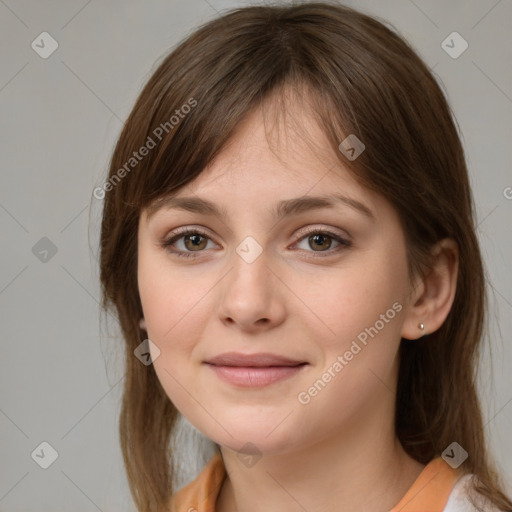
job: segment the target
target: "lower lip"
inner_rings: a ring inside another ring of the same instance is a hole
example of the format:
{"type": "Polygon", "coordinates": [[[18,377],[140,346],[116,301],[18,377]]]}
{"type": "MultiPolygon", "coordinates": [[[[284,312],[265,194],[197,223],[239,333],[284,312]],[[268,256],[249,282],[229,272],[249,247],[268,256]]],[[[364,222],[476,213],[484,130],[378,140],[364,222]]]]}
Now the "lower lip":
{"type": "Polygon", "coordinates": [[[219,366],[207,364],[217,375],[221,379],[231,384],[242,387],[263,387],[289,378],[295,375],[303,369],[306,365],[273,367],[245,367],[219,366]]]}

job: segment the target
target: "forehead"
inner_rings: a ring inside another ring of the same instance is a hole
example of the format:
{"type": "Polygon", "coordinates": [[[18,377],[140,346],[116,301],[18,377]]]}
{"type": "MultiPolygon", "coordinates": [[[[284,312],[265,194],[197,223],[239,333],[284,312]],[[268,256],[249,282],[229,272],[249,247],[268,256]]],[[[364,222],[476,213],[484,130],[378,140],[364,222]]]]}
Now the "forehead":
{"type": "Polygon", "coordinates": [[[147,208],[148,218],[161,209],[173,207],[219,217],[227,217],[229,213],[247,210],[270,212],[274,218],[303,211],[322,202],[341,202],[371,218],[374,204],[383,201],[373,192],[363,187],[357,180],[354,174],[345,164],[345,158],[328,140],[315,118],[309,105],[302,101],[291,101],[288,96],[285,104],[280,95],[277,100],[272,98],[257,107],[240,123],[228,142],[219,153],[195,179],[166,197],[161,198],[147,208]]]}
{"type": "Polygon", "coordinates": [[[253,195],[260,191],[263,200],[275,191],[281,194],[286,190],[288,195],[302,195],[315,188],[315,192],[324,193],[354,189],[360,187],[354,175],[343,163],[343,158],[335,151],[316,121],[308,111],[299,109],[296,105],[288,110],[279,110],[273,102],[263,104],[254,109],[237,128],[227,144],[197,178],[186,186],[188,190],[197,193],[208,190],[221,189],[230,190],[234,188],[250,190],[253,195]]]}

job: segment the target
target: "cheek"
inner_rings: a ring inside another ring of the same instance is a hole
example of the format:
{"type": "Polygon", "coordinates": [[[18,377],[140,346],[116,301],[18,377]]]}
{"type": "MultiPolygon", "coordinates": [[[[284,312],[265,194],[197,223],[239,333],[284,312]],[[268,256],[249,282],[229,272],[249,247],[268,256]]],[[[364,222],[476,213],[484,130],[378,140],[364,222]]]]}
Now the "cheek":
{"type": "Polygon", "coordinates": [[[392,266],[384,263],[382,255],[366,258],[360,263],[341,268],[334,272],[317,273],[314,277],[308,278],[298,275],[292,284],[297,300],[292,298],[291,304],[295,303],[297,308],[302,310],[304,321],[308,321],[312,330],[329,346],[338,345],[341,350],[346,343],[378,322],[377,326],[382,333],[395,334],[400,332],[401,318],[397,310],[401,308],[406,288],[407,276],[399,263],[392,266]],[[393,308],[394,303],[399,304],[393,308]]]}
{"type": "Polygon", "coordinates": [[[337,283],[325,283],[324,295],[316,294],[311,308],[323,312],[322,323],[317,322],[316,337],[318,345],[322,339],[322,362],[301,386],[294,398],[306,419],[304,426],[310,433],[335,431],[343,424],[349,424],[355,417],[363,417],[387,405],[393,394],[397,365],[397,352],[399,348],[403,309],[400,298],[402,290],[398,279],[394,280],[380,272],[372,273],[367,268],[365,272],[350,271],[343,280],[337,283]]]}
{"type": "MultiPolygon", "coordinates": [[[[315,328],[310,334],[321,344],[323,353],[321,363],[314,377],[320,380],[318,384],[319,390],[327,382],[328,391],[319,393],[324,397],[317,401],[324,403],[333,400],[348,407],[365,401],[384,381],[388,387],[393,386],[394,367],[401,338],[404,310],[404,298],[407,288],[407,277],[405,261],[399,254],[394,259],[389,256],[393,251],[389,248],[365,254],[358,262],[340,269],[337,273],[326,273],[324,278],[320,275],[316,277],[314,283],[297,280],[298,291],[308,306],[306,313],[311,320],[310,326],[315,328]],[[337,360],[340,355],[343,361],[337,360]]],[[[314,385],[315,379],[309,384],[314,385]]]]}
{"type": "Polygon", "coordinates": [[[198,280],[191,281],[185,273],[172,271],[168,263],[153,255],[141,252],[139,257],[138,280],[139,290],[144,316],[146,321],[148,337],[160,350],[158,357],[154,358],[153,366],[157,376],[168,397],[179,410],[187,412],[188,417],[198,404],[192,399],[197,393],[188,376],[192,362],[191,355],[195,342],[200,336],[199,329],[200,325],[199,318],[205,315],[204,308],[207,302],[201,300],[212,286],[198,280]]]}
{"type": "Polygon", "coordinates": [[[187,340],[194,339],[194,329],[197,324],[196,320],[199,315],[203,314],[202,309],[205,303],[201,300],[207,295],[211,285],[203,279],[190,279],[186,272],[173,270],[164,257],[156,257],[142,253],[139,258],[138,279],[139,292],[143,311],[148,328],[148,335],[158,344],[166,348],[175,340],[181,342],[174,345],[187,346],[187,340]]]}

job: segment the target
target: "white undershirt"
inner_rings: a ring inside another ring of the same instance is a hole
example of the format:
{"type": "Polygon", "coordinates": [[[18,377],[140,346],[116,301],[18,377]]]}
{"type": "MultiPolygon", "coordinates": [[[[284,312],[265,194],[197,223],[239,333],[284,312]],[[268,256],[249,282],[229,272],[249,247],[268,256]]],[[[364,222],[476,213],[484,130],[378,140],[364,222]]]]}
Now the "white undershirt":
{"type": "MultiPolygon", "coordinates": [[[[456,483],[452,490],[443,512],[479,512],[479,509],[475,508],[469,500],[469,495],[472,477],[472,475],[463,475],[456,483]]],[[[491,504],[487,499],[475,492],[480,506],[480,510],[484,512],[500,512],[498,508],[491,504]]]]}

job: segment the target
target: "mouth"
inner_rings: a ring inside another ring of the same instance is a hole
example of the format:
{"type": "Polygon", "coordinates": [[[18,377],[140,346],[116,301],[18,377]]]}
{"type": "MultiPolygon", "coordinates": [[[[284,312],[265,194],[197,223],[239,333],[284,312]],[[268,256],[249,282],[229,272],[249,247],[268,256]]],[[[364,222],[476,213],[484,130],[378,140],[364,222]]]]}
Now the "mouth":
{"type": "Polygon", "coordinates": [[[265,353],[255,354],[226,353],[208,360],[204,363],[212,369],[215,374],[222,380],[236,386],[248,388],[253,387],[263,387],[292,377],[298,374],[308,363],[304,361],[296,360],[278,355],[265,353]]]}

